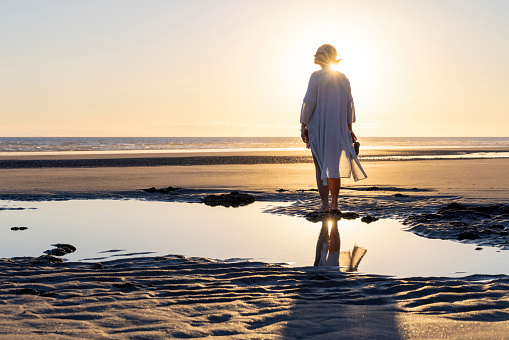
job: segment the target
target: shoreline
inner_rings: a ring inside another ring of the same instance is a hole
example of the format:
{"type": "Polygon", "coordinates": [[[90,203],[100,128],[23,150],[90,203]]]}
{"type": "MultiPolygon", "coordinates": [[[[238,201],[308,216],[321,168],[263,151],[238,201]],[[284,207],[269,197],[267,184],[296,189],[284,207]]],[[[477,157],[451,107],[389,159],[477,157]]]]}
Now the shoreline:
{"type": "MultiPolygon", "coordinates": [[[[24,166],[37,167],[71,167],[126,166],[138,166],[130,164],[147,164],[144,166],[169,165],[232,164],[268,164],[284,162],[299,163],[312,162],[310,150],[300,148],[290,149],[266,148],[264,149],[249,149],[179,150],[128,150],[124,151],[44,152],[15,152],[11,154],[7,152],[0,153],[0,168],[20,168],[24,166]],[[207,159],[208,163],[200,162],[199,159],[207,159]],[[86,160],[90,161],[88,163],[78,162],[86,160]]],[[[425,147],[421,148],[387,148],[365,149],[361,148],[359,159],[364,162],[397,160],[401,161],[443,159],[478,159],[509,158],[509,147],[434,148],[425,147]]]]}

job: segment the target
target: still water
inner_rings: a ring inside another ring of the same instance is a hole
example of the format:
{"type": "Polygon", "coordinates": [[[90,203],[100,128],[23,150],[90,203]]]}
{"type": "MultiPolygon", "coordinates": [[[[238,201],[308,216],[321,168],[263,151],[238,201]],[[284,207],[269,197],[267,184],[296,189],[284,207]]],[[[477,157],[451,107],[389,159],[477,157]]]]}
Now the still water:
{"type": "MultiPolygon", "coordinates": [[[[135,256],[154,256],[172,254],[179,254],[189,257],[204,257],[223,260],[234,259],[245,259],[288,264],[292,266],[311,266],[315,263],[318,235],[334,230],[336,226],[310,222],[301,217],[281,216],[262,212],[270,207],[288,204],[260,202],[237,208],[213,207],[200,204],[130,200],[73,200],[67,201],[29,202],[0,201],[0,257],[39,256],[54,243],[70,243],[77,248],[76,252],[63,256],[70,261],[103,261],[135,256]],[[11,231],[14,226],[29,228],[22,231],[11,231]]],[[[427,239],[402,230],[402,226],[397,220],[385,219],[368,224],[355,220],[341,220],[337,221],[338,245],[343,254],[351,254],[355,246],[362,251],[363,256],[357,259],[357,270],[362,273],[389,275],[398,277],[421,276],[463,276],[473,274],[509,274],[509,252],[490,247],[475,250],[478,246],[451,241],[427,239]]],[[[331,235],[329,240],[336,240],[337,236],[331,235]]]]}

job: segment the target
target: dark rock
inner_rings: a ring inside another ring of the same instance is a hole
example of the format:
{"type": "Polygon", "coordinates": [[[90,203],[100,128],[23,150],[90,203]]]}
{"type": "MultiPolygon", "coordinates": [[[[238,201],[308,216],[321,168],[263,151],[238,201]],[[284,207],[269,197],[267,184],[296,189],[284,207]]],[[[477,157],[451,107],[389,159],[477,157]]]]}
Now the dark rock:
{"type": "Polygon", "coordinates": [[[378,187],[374,186],[371,187],[369,187],[365,190],[368,191],[378,191],[383,190],[378,187]]]}
{"type": "Polygon", "coordinates": [[[281,268],[286,267],[286,263],[284,266],[279,264],[270,263],[266,263],[264,266],[264,267],[269,268],[281,268]]]}
{"type": "Polygon", "coordinates": [[[24,288],[14,292],[15,294],[24,295],[41,295],[41,292],[32,288],[24,288]]]}
{"type": "Polygon", "coordinates": [[[58,244],[53,244],[51,245],[58,248],[62,248],[68,252],[66,253],[71,253],[76,251],[77,248],[74,246],[70,244],[64,244],[56,243],[58,244]]]}
{"type": "Polygon", "coordinates": [[[403,198],[409,197],[410,196],[399,193],[397,193],[393,195],[394,197],[403,198]]]}
{"type": "Polygon", "coordinates": [[[465,206],[462,205],[458,203],[454,202],[451,203],[445,207],[440,208],[438,212],[440,212],[448,210],[464,210],[466,209],[465,206]]]}
{"type": "Polygon", "coordinates": [[[473,232],[469,231],[465,231],[465,232],[460,233],[457,238],[457,239],[461,241],[462,240],[466,240],[464,239],[470,240],[474,240],[479,238],[480,236],[477,234],[473,232]]]}
{"type": "Polygon", "coordinates": [[[169,186],[171,187],[156,189],[158,188],[153,187],[146,189],[142,189],[143,191],[151,193],[162,193],[166,194],[180,189],[182,188],[178,187],[173,187],[169,186]]]}
{"type": "Polygon", "coordinates": [[[334,220],[347,219],[349,220],[358,218],[359,216],[357,213],[353,212],[342,212],[339,210],[331,210],[333,211],[323,212],[315,212],[317,211],[310,212],[305,215],[305,218],[309,221],[314,222],[314,223],[326,220],[334,220]]]}
{"type": "Polygon", "coordinates": [[[482,250],[484,248],[480,247],[476,247],[475,250],[478,251],[482,250]]]}
{"type": "Polygon", "coordinates": [[[354,212],[343,212],[340,217],[344,219],[351,220],[358,218],[360,215],[354,212]]]}
{"type": "Polygon", "coordinates": [[[57,243],[59,244],[52,244],[52,246],[57,247],[43,252],[46,254],[56,256],[63,256],[69,253],[75,252],[76,251],[76,247],[72,245],[68,244],[63,244],[57,243]]]}
{"type": "Polygon", "coordinates": [[[44,251],[44,253],[49,255],[56,256],[63,256],[68,253],[66,251],[64,248],[54,248],[52,249],[51,249],[44,251]]]}
{"type": "Polygon", "coordinates": [[[365,216],[361,218],[361,222],[367,223],[368,224],[374,222],[378,220],[379,219],[370,215],[366,215],[368,216],[365,216]]]}
{"type": "Polygon", "coordinates": [[[38,264],[49,263],[61,263],[64,261],[60,258],[58,258],[51,255],[43,255],[36,258],[35,257],[34,263],[38,264]]]}
{"type": "Polygon", "coordinates": [[[207,205],[212,206],[216,206],[235,207],[244,206],[252,203],[255,201],[255,197],[251,195],[237,192],[238,191],[234,191],[229,194],[214,195],[210,195],[203,198],[203,202],[207,205]]]}
{"type": "Polygon", "coordinates": [[[318,192],[318,189],[314,189],[315,188],[311,189],[299,189],[295,191],[300,192],[304,192],[308,191],[313,192],[318,192]]]}
{"type": "Polygon", "coordinates": [[[65,247],[60,247],[67,253],[65,254],[70,253],[71,253],[75,251],[75,247],[73,250],[73,248],[65,247]]]}
{"type": "Polygon", "coordinates": [[[275,191],[280,192],[285,192],[289,190],[284,189],[278,189],[275,191]]]}
{"type": "Polygon", "coordinates": [[[309,212],[305,215],[306,219],[308,217],[312,217],[321,216],[325,214],[326,214],[326,212],[322,212],[312,211],[313,212],[309,212]]]}
{"type": "Polygon", "coordinates": [[[11,227],[11,230],[16,231],[20,230],[19,229],[19,227],[11,227]]]}
{"type": "Polygon", "coordinates": [[[327,220],[329,217],[329,213],[327,212],[318,212],[314,211],[306,214],[305,217],[308,221],[315,223],[325,220],[327,220]]]}
{"type": "Polygon", "coordinates": [[[471,210],[481,213],[494,214],[499,214],[504,213],[505,207],[503,204],[497,204],[495,205],[486,206],[482,206],[472,207],[468,209],[471,210]]]}

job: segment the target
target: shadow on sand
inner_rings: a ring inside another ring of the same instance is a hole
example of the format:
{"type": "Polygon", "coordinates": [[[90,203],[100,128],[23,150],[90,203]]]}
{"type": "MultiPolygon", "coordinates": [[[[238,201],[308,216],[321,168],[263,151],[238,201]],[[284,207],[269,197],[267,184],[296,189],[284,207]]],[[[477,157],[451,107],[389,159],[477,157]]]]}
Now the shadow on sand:
{"type": "Polygon", "coordinates": [[[364,276],[357,273],[362,260],[367,253],[366,249],[354,245],[352,250],[342,250],[340,234],[338,226],[341,216],[325,214],[320,218],[307,219],[311,222],[318,222],[322,224],[318,237],[315,256],[314,268],[309,268],[294,286],[296,290],[293,299],[293,305],[287,317],[286,326],[282,334],[284,339],[316,338],[323,339],[397,339],[401,338],[395,318],[397,309],[392,301],[386,300],[378,294],[369,295],[364,293],[369,285],[385,279],[382,277],[364,276]]]}

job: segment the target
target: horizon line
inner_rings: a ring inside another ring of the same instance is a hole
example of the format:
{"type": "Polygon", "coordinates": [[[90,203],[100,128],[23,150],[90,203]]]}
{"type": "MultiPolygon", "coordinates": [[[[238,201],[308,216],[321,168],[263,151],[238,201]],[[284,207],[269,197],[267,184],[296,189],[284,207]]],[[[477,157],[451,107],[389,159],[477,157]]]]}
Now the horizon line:
{"type": "MultiPolygon", "coordinates": [[[[294,136],[0,136],[0,138],[300,138],[300,136],[294,136]]],[[[509,138],[509,136],[360,136],[357,138],[509,138]]]]}

